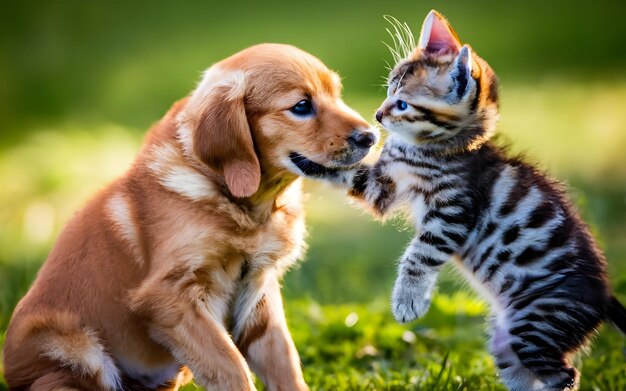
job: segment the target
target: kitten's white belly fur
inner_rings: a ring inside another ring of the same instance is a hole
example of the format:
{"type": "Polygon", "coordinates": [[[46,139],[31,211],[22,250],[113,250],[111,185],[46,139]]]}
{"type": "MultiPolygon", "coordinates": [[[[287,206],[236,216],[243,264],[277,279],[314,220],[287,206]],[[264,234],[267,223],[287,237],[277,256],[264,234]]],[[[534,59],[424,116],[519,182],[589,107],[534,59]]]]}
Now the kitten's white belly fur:
{"type": "Polygon", "coordinates": [[[489,303],[492,312],[498,320],[504,312],[502,304],[496,295],[486,287],[482,281],[478,280],[472,272],[467,269],[462,259],[455,255],[453,259],[457,269],[470,284],[479,295],[489,303]]]}
{"type": "Polygon", "coordinates": [[[417,233],[423,228],[421,223],[428,210],[426,205],[424,195],[419,194],[412,200],[411,207],[411,215],[414,221],[415,226],[417,233]]]}
{"type": "MultiPolygon", "coordinates": [[[[489,303],[492,312],[498,319],[502,313],[503,315],[503,308],[502,304],[496,295],[485,286],[483,282],[476,278],[476,277],[472,272],[467,269],[463,261],[459,256],[455,255],[452,259],[453,259],[457,269],[470,284],[477,293],[485,300],[489,303]]],[[[416,230],[418,232],[423,228],[421,223],[428,209],[423,195],[418,195],[411,201],[411,216],[413,217],[416,230]]]]}

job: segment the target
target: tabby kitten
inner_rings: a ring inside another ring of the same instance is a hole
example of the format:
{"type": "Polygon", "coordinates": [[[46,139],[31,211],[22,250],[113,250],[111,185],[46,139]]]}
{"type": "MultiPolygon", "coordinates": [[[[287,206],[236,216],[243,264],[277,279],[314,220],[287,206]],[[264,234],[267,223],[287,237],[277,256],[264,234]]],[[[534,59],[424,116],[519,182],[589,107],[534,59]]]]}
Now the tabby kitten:
{"type": "Polygon", "coordinates": [[[363,201],[375,214],[382,216],[401,204],[408,204],[418,232],[400,260],[392,301],[394,317],[402,323],[422,316],[428,310],[438,271],[451,258],[469,281],[491,303],[491,349],[502,379],[510,390],[577,390],[580,373],[570,364],[571,355],[580,349],[603,320],[610,320],[626,334],[626,311],[612,294],[607,282],[605,258],[557,182],[518,158],[511,158],[488,140],[494,132],[498,113],[498,91],[496,77],[487,63],[473,53],[469,46],[461,44],[455,32],[441,15],[433,10],[425,20],[418,46],[395,66],[388,79],[388,96],[376,114],[376,119],[391,133],[375,166],[346,171],[324,167],[296,154],[291,161],[307,175],[350,186],[350,194],[363,201]]]}

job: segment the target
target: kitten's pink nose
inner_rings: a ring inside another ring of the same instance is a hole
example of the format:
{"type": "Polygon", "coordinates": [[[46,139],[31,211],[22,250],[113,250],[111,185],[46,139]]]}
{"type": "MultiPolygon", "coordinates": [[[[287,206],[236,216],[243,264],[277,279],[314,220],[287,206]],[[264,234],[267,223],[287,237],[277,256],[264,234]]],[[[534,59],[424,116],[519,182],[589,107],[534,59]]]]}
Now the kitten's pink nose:
{"type": "Polygon", "coordinates": [[[380,123],[381,123],[383,116],[383,114],[382,110],[378,110],[377,112],[376,110],[375,116],[376,120],[380,123]]]}

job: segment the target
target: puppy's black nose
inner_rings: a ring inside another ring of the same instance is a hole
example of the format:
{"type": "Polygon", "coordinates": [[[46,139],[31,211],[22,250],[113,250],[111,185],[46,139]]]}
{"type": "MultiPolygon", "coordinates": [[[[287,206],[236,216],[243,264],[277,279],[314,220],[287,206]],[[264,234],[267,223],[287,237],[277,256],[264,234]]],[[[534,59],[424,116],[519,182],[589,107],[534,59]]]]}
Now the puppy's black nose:
{"type": "Polygon", "coordinates": [[[383,117],[383,113],[382,110],[378,110],[377,112],[376,110],[375,116],[376,120],[380,123],[381,122],[383,117]]]}
{"type": "Polygon", "coordinates": [[[366,131],[354,131],[348,139],[348,142],[352,145],[361,148],[369,148],[376,143],[376,137],[373,133],[366,131]]]}

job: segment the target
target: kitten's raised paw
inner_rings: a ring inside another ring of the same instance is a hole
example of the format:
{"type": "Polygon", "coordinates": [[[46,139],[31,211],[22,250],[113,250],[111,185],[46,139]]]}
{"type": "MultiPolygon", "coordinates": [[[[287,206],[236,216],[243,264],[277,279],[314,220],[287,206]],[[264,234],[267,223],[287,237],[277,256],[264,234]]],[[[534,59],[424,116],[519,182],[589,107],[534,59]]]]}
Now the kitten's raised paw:
{"type": "Polygon", "coordinates": [[[428,311],[431,302],[430,297],[420,297],[415,291],[411,291],[405,288],[396,286],[393,293],[392,300],[392,310],[394,318],[401,323],[407,323],[421,317],[428,311]]]}

